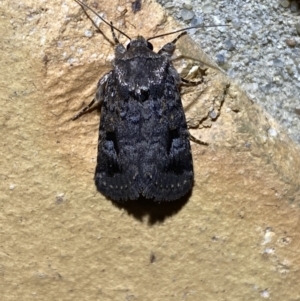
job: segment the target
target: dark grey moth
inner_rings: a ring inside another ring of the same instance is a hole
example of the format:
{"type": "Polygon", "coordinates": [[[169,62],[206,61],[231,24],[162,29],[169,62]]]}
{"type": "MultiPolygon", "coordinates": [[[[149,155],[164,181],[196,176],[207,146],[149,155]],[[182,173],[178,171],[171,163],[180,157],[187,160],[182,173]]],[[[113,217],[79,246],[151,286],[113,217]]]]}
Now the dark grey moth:
{"type": "MultiPolygon", "coordinates": [[[[120,32],[130,39],[127,35],[103,20],[106,24],[110,25],[116,45],[115,50],[115,58],[112,65],[112,70],[102,77],[98,82],[96,95],[90,105],[86,107],[72,119],[75,119],[88,110],[94,103],[101,105],[101,113],[99,135],[97,163],[95,174],[95,183],[99,192],[116,201],[136,200],[140,196],[157,201],[169,201],[176,200],[186,195],[192,188],[194,179],[193,166],[188,130],[180,95],[181,79],[171,62],[171,57],[175,49],[175,43],[178,38],[167,44],[158,52],[154,52],[152,44],[142,36],[130,40],[126,48],[118,41],[114,33],[114,29],[120,32]]],[[[90,8],[80,1],[74,0],[83,7],[90,8]]]]}

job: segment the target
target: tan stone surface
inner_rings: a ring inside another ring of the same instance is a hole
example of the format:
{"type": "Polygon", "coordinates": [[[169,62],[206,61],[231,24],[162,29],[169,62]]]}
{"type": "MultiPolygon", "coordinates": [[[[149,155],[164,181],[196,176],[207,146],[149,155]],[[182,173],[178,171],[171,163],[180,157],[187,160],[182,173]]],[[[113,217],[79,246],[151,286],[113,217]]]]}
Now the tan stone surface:
{"type": "MultiPolygon", "coordinates": [[[[0,279],[1,300],[207,300],[300,300],[299,181],[300,151],[287,137],[281,128],[222,74],[210,68],[206,73],[204,85],[183,89],[186,112],[192,134],[208,142],[209,147],[192,143],[195,171],[195,185],[191,197],[181,202],[163,204],[129,203],[118,207],[96,192],[93,181],[98,133],[99,114],[96,110],[74,122],[69,119],[92,98],[97,81],[109,67],[109,60],[113,54],[111,46],[101,35],[96,33],[78,5],[72,1],[6,1],[0,2],[0,58],[1,144],[0,279]],[[91,39],[85,36],[86,29],[94,33],[91,39]]],[[[152,36],[177,28],[156,3],[147,1],[136,15],[131,15],[131,2],[103,1],[88,1],[130,35],[152,36]]],[[[178,48],[196,59],[201,51],[186,37],[178,48]]],[[[156,49],[174,37],[154,40],[156,49]]],[[[109,28],[102,27],[109,37],[109,28]]]]}

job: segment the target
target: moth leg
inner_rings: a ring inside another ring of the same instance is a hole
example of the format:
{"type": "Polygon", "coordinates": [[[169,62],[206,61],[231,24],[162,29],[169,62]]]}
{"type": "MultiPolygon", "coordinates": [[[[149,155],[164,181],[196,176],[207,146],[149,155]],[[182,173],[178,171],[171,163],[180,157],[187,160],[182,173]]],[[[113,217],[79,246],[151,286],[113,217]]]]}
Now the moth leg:
{"type": "Polygon", "coordinates": [[[95,96],[92,101],[75,115],[71,120],[73,121],[77,119],[87,112],[87,111],[95,105],[96,107],[100,106],[103,99],[104,98],[105,90],[107,82],[108,79],[111,74],[111,72],[109,72],[100,79],[97,85],[97,91],[95,96]]]}
{"type": "Polygon", "coordinates": [[[198,139],[189,132],[189,139],[194,142],[199,144],[208,146],[209,144],[205,142],[200,140],[201,139],[198,139]]]}
{"type": "Polygon", "coordinates": [[[197,85],[203,82],[203,79],[197,81],[193,81],[182,78],[181,77],[181,81],[187,84],[193,85],[197,85]]]}
{"type": "Polygon", "coordinates": [[[111,30],[115,45],[115,57],[116,59],[121,58],[124,53],[126,52],[126,48],[121,44],[115,34],[114,27],[113,28],[113,24],[114,23],[110,22],[111,26],[111,30]]]}
{"type": "Polygon", "coordinates": [[[184,31],[178,35],[171,43],[176,44],[177,41],[183,36],[187,34],[187,33],[188,32],[184,31]]]}
{"type": "Polygon", "coordinates": [[[187,34],[187,32],[183,31],[185,32],[180,33],[174,40],[164,45],[158,52],[158,54],[164,55],[168,57],[171,57],[173,54],[176,48],[176,43],[182,36],[187,34]]]}
{"type": "MultiPolygon", "coordinates": [[[[168,43],[161,48],[158,53],[165,56],[169,57],[171,60],[171,57],[173,54],[176,48],[176,42],[183,36],[187,34],[187,32],[183,31],[185,32],[180,33],[174,40],[169,43],[168,43]]],[[[195,85],[202,83],[202,80],[196,81],[192,81],[182,78],[181,77],[181,81],[188,84],[195,85]]],[[[178,56],[177,58],[174,59],[178,59],[178,56]]]]}
{"type": "Polygon", "coordinates": [[[90,104],[85,107],[74,116],[73,116],[71,120],[73,121],[77,119],[83,115],[85,113],[93,106],[96,101],[96,100],[94,97],[93,99],[90,103],[90,104]]]}
{"type": "Polygon", "coordinates": [[[221,71],[224,75],[224,70],[223,70],[218,66],[215,64],[211,63],[207,61],[203,61],[199,59],[197,59],[194,57],[186,55],[178,55],[177,57],[170,59],[173,61],[179,60],[182,59],[189,59],[200,62],[201,63],[215,70],[221,71]]]}
{"type": "Polygon", "coordinates": [[[182,32],[181,34],[177,36],[174,40],[164,45],[157,53],[165,56],[169,58],[172,56],[176,48],[176,43],[182,36],[187,34],[187,32],[182,32]]]}

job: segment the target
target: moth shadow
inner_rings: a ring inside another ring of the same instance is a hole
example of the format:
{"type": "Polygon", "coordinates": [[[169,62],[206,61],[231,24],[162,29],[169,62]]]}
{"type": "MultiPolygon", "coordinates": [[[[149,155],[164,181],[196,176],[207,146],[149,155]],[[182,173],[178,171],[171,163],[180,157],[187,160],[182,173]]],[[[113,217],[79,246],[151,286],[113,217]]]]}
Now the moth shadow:
{"type": "Polygon", "coordinates": [[[131,215],[138,220],[142,222],[144,218],[148,216],[148,224],[151,225],[164,222],[164,220],[178,213],[185,205],[188,201],[191,195],[191,191],[190,193],[183,197],[175,201],[165,201],[159,202],[149,199],[143,198],[145,197],[140,197],[136,200],[131,201],[127,201],[122,203],[110,200],[118,208],[126,210],[129,215],[131,215]]]}

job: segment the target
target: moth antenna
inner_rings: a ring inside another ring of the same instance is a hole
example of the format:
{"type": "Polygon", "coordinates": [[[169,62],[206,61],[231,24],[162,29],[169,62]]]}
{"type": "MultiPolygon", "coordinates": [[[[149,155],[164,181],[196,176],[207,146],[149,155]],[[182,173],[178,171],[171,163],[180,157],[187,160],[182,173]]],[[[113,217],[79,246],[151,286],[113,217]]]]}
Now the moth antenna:
{"type": "Polygon", "coordinates": [[[95,28],[97,28],[97,29],[110,44],[114,47],[115,45],[111,40],[97,25],[90,15],[89,15],[84,7],[80,5],[84,13],[90,21],[91,21],[95,28]]]}
{"type": "MultiPolygon", "coordinates": [[[[120,33],[130,40],[132,39],[125,33],[114,26],[108,22],[103,18],[93,9],[81,1],[79,0],[73,0],[77,3],[83,8],[86,8],[91,11],[106,24],[111,28],[112,28],[120,33]]],[[[94,21],[93,23],[95,27],[96,25],[96,28],[101,31],[95,23],[94,21]]]]}
{"type": "MultiPolygon", "coordinates": [[[[147,41],[157,38],[173,34],[184,31],[191,29],[198,28],[214,27],[225,26],[231,26],[229,25],[206,25],[208,26],[203,25],[199,25],[197,26],[188,27],[181,29],[177,30],[172,32],[166,33],[159,35],[148,38],[147,41]]],[[[76,1],[78,0],[74,0],[76,1]]]]}

